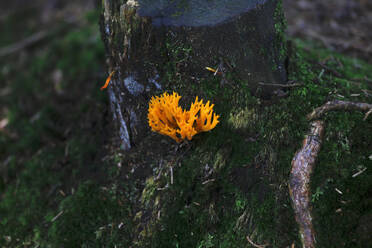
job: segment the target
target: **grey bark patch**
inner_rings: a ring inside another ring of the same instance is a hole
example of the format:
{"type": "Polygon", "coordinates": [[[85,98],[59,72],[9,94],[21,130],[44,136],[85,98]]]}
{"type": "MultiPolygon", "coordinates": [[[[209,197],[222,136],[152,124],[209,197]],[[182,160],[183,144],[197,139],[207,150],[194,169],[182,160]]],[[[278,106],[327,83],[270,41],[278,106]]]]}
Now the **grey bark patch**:
{"type": "Polygon", "coordinates": [[[106,24],[104,29],[106,34],[106,35],[110,35],[110,26],[106,24]]]}
{"type": "Polygon", "coordinates": [[[133,129],[133,131],[137,129],[135,128],[139,125],[139,121],[137,116],[134,110],[130,110],[130,127],[132,131],[133,129]]]}
{"type": "Polygon", "coordinates": [[[116,120],[119,126],[119,134],[121,142],[121,145],[122,149],[127,150],[131,148],[130,140],[127,125],[123,117],[120,106],[122,99],[117,99],[112,89],[110,87],[108,91],[111,105],[111,109],[113,113],[114,120],[116,120]]]}
{"type": "Polygon", "coordinates": [[[108,91],[110,102],[110,104],[111,110],[113,114],[113,119],[116,120],[117,120],[117,118],[115,106],[117,102],[116,98],[112,89],[109,86],[108,91]]]}
{"type": "Polygon", "coordinates": [[[128,76],[128,77],[124,79],[124,84],[128,90],[132,95],[137,96],[143,92],[144,90],[144,86],[136,81],[133,76],[128,76]]]}
{"type": "Polygon", "coordinates": [[[156,81],[159,79],[159,75],[157,73],[154,78],[149,78],[148,81],[153,84],[154,84],[157,89],[161,90],[162,89],[161,85],[156,81]]]}
{"type": "Polygon", "coordinates": [[[139,6],[138,15],[143,16],[152,17],[153,26],[159,26],[163,25],[168,26],[191,26],[195,27],[202,26],[213,26],[227,21],[232,18],[257,7],[257,5],[263,4],[268,0],[191,0],[187,1],[183,0],[138,0],[139,6]]]}

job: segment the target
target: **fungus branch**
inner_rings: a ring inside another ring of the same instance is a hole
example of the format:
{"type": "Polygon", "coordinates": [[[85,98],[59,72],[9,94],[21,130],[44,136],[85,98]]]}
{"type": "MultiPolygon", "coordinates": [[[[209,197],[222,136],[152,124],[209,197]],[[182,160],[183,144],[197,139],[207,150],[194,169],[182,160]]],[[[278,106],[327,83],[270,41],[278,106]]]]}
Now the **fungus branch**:
{"type": "Polygon", "coordinates": [[[205,132],[214,128],[219,122],[218,120],[219,116],[212,112],[214,104],[210,104],[209,100],[206,104],[203,104],[203,100],[198,100],[197,96],[194,103],[193,103],[188,111],[182,109],[178,104],[181,97],[176,93],[174,91],[172,95],[165,93],[161,96],[152,97],[149,106],[148,116],[149,124],[152,130],[161,134],[166,135],[174,139],[175,141],[180,142],[186,139],[191,140],[194,135],[200,132],[205,132]]]}

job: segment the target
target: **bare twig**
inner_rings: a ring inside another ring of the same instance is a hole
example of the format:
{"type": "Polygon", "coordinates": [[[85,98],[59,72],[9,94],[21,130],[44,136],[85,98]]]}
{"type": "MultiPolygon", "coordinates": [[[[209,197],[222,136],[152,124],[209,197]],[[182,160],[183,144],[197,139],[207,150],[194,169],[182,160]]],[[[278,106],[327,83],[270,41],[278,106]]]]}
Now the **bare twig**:
{"type": "Polygon", "coordinates": [[[0,120],[0,131],[6,127],[8,125],[9,121],[6,117],[5,119],[0,120]]]}
{"type": "Polygon", "coordinates": [[[368,169],[366,168],[364,168],[360,171],[359,171],[351,176],[353,177],[353,178],[361,174],[368,169]]]}
{"type": "Polygon", "coordinates": [[[367,90],[365,89],[360,90],[365,94],[365,96],[371,97],[372,95],[372,91],[367,90]]]}
{"type": "Polygon", "coordinates": [[[210,182],[214,182],[216,180],[214,179],[209,179],[207,180],[203,182],[202,181],[202,185],[204,185],[210,182]]]}
{"type": "Polygon", "coordinates": [[[366,76],[363,78],[352,78],[351,81],[358,82],[363,82],[372,83],[372,79],[370,79],[366,76]]]}
{"type": "Polygon", "coordinates": [[[341,195],[343,194],[343,192],[337,188],[335,188],[335,191],[341,195]]]}
{"type": "Polygon", "coordinates": [[[275,86],[286,88],[293,87],[301,86],[304,84],[300,83],[292,83],[292,81],[290,81],[289,84],[281,84],[271,83],[267,83],[259,82],[258,84],[260,85],[275,86]]]}
{"type": "Polygon", "coordinates": [[[371,83],[372,83],[372,79],[371,79],[366,76],[365,75],[364,79],[366,82],[371,83]]]}
{"type": "Polygon", "coordinates": [[[269,245],[266,244],[262,245],[255,244],[249,237],[250,236],[246,236],[247,241],[252,245],[257,248],[264,248],[269,245]]]}
{"type": "Polygon", "coordinates": [[[170,166],[170,170],[171,182],[171,186],[173,183],[173,168],[174,167],[170,166]]]}
{"type": "Polygon", "coordinates": [[[48,34],[49,33],[44,30],[36,33],[27,38],[16,43],[2,48],[0,50],[0,57],[8,55],[23,49],[45,38],[48,34]]]}
{"type": "Polygon", "coordinates": [[[59,218],[63,213],[64,211],[63,210],[60,212],[54,217],[52,217],[54,218],[50,221],[53,222],[59,218]]]}
{"type": "Polygon", "coordinates": [[[315,163],[318,154],[320,150],[324,129],[324,125],[323,121],[318,120],[311,123],[310,133],[304,138],[302,147],[295,155],[292,161],[292,168],[289,181],[289,190],[295,214],[295,217],[300,229],[300,234],[304,248],[315,248],[315,232],[312,223],[312,219],[310,201],[310,179],[315,163]]]}
{"type": "Polygon", "coordinates": [[[365,120],[368,118],[369,114],[371,114],[372,110],[372,108],[364,115],[366,116],[362,119],[365,120]]]}
{"type": "Polygon", "coordinates": [[[329,67],[322,63],[318,63],[319,65],[327,71],[330,72],[335,76],[341,78],[344,76],[340,74],[340,73],[333,69],[329,67]]]}
{"type": "Polygon", "coordinates": [[[159,167],[158,171],[159,171],[158,175],[156,176],[154,180],[156,181],[160,179],[163,168],[163,164],[164,160],[162,158],[159,163],[159,167]]]}
{"type": "MultiPolygon", "coordinates": [[[[330,101],[325,104],[324,105],[313,110],[313,112],[307,115],[307,119],[310,120],[318,119],[319,118],[325,113],[332,110],[353,110],[368,111],[367,114],[369,114],[372,108],[372,104],[365,103],[351,102],[347,101],[333,100],[335,101],[330,101]]],[[[366,115],[365,120],[368,116],[366,115]]]]}

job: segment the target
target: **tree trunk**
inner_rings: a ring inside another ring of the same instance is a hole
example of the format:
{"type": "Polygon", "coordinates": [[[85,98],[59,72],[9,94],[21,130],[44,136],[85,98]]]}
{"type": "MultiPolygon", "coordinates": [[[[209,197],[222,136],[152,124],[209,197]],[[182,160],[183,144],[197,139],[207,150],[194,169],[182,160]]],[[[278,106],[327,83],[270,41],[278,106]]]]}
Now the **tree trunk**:
{"type": "MultiPolygon", "coordinates": [[[[125,151],[142,143],[150,132],[147,119],[148,104],[151,96],[167,91],[176,91],[187,100],[197,95],[208,97],[210,93],[206,86],[211,81],[236,95],[244,89],[259,97],[270,97],[276,88],[269,84],[264,87],[258,83],[284,84],[287,80],[285,66],[286,52],[283,35],[285,24],[281,5],[281,1],[271,0],[186,0],[104,0],[101,29],[108,57],[109,71],[115,71],[108,89],[111,107],[122,147],[125,151]],[[211,73],[206,66],[218,71],[211,73]]],[[[229,104],[237,106],[245,106],[245,98],[242,94],[229,104]]]]}

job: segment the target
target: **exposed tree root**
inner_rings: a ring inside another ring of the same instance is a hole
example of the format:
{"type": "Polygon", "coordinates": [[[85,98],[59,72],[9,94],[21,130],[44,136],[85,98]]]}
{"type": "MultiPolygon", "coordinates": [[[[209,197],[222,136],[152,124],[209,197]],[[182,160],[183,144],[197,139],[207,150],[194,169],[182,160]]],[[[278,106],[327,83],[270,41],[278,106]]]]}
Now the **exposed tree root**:
{"type": "Polygon", "coordinates": [[[305,136],[302,147],[295,155],[292,161],[292,168],[289,181],[289,190],[295,214],[296,220],[299,226],[303,248],[315,248],[315,232],[312,223],[312,218],[310,200],[310,177],[314,168],[315,162],[321,146],[324,129],[324,122],[320,120],[312,121],[312,120],[320,118],[325,112],[332,110],[354,110],[367,111],[364,121],[372,111],[372,104],[341,101],[335,100],[337,101],[331,101],[316,109],[306,117],[311,123],[310,133],[305,136]]]}
{"type": "Polygon", "coordinates": [[[311,113],[307,115],[307,120],[312,120],[320,118],[325,112],[332,110],[354,110],[367,111],[372,109],[372,104],[364,103],[351,102],[347,101],[333,100],[335,101],[330,101],[325,104],[322,106],[317,108],[311,113]]]}
{"type": "Polygon", "coordinates": [[[36,33],[31,36],[27,38],[9,46],[1,48],[0,51],[0,57],[5,56],[23,49],[26,47],[31,45],[45,38],[49,34],[45,31],[41,31],[37,33],[36,33]]]}
{"type": "Polygon", "coordinates": [[[296,220],[299,225],[301,238],[302,239],[303,247],[310,248],[315,248],[315,233],[312,224],[312,219],[310,203],[310,176],[313,170],[317,155],[320,150],[322,138],[324,131],[324,122],[318,120],[311,123],[310,133],[304,139],[302,148],[297,152],[292,161],[292,168],[289,181],[289,190],[294,209],[296,220]]]}

